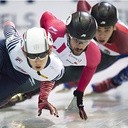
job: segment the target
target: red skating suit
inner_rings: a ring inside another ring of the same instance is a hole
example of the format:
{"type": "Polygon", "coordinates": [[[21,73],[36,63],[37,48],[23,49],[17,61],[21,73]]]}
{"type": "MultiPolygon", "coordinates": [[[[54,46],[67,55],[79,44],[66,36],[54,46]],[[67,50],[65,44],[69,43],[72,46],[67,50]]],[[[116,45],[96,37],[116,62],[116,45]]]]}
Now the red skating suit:
{"type": "Polygon", "coordinates": [[[61,76],[62,78],[64,68],[62,63],[60,59],[53,53],[49,55],[50,63],[43,69],[40,72],[41,75],[38,74],[36,70],[32,69],[29,65],[27,61],[27,59],[24,54],[22,50],[23,45],[22,42],[23,42],[21,38],[18,34],[16,30],[13,26],[9,25],[5,25],[4,29],[4,33],[6,40],[6,45],[11,61],[14,68],[18,71],[29,75],[33,78],[39,81],[45,81],[58,80],[61,76]]]}
{"type": "Polygon", "coordinates": [[[108,42],[104,45],[99,44],[100,49],[107,54],[111,55],[112,56],[122,54],[128,54],[128,27],[122,23],[121,22],[117,22],[119,23],[116,23],[116,31],[114,31],[111,37],[108,42]]]}
{"type": "Polygon", "coordinates": [[[65,67],[66,66],[85,66],[82,72],[78,87],[78,90],[84,92],[84,91],[86,87],[90,81],[92,77],[95,72],[97,67],[100,62],[101,56],[100,51],[98,47],[98,46],[94,40],[92,40],[85,51],[80,56],[76,56],[73,54],[72,53],[68,45],[66,31],[66,26],[64,22],[58,19],[52,14],[49,12],[44,12],[40,20],[40,26],[44,28],[51,33],[53,40],[54,43],[53,44],[54,51],[59,57],[62,61],[65,67]]]}
{"type": "MultiPolygon", "coordinates": [[[[105,53],[111,55],[109,56],[113,56],[123,54],[128,54],[128,28],[125,24],[120,21],[119,20],[116,24],[116,31],[114,31],[111,37],[108,42],[104,45],[100,44],[98,44],[101,50],[105,53]]],[[[91,5],[86,1],[78,1],[77,6],[77,11],[90,11],[91,7],[91,5]]]]}

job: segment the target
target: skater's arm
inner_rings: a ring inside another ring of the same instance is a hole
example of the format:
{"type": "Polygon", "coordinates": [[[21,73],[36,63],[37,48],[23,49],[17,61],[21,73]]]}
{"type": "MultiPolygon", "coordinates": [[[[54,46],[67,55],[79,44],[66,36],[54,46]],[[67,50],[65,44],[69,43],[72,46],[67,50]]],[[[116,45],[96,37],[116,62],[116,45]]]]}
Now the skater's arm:
{"type": "Polygon", "coordinates": [[[58,117],[59,117],[58,114],[57,110],[52,104],[48,102],[48,98],[49,94],[51,91],[55,83],[56,82],[48,81],[43,81],[45,82],[41,82],[39,95],[38,102],[38,115],[39,117],[42,113],[42,109],[46,109],[50,111],[50,114],[55,116],[58,117]]]}

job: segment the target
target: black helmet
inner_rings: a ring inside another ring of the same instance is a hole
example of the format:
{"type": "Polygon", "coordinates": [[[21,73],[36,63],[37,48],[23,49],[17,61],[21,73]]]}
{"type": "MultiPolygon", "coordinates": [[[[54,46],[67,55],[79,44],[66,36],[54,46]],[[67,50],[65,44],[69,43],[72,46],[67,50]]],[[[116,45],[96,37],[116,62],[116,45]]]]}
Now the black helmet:
{"type": "Polygon", "coordinates": [[[76,12],[69,16],[66,22],[67,32],[68,33],[73,37],[78,38],[76,39],[87,40],[92,39],[95,35],[97,29],[97,25],[96,21],[93,16],[92,17],[89,13],[85,12],[79,12],[81,11],[77,12],[76,12]]]}
{"type": "Polygon", "coordinates": [[[117,16],[117,9],[112,4],[105,2],[101,2],[96,4],[92,7],[91,12],[91,14],[96,20],[98,24],[98,26],[114,26],[116,23],[118,19],[117,16]]]}

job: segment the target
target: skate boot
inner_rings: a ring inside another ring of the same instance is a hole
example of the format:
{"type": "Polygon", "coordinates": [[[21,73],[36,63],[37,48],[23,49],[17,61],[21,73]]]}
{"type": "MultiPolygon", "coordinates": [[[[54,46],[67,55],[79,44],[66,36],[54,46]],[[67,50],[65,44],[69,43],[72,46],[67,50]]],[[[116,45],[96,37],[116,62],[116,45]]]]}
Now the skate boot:
{"type": "Polygon", "coordinates": [[[20,102],[24,101],[26,99],[22,93],[18,93],[20,94],[15,95],[9,99],[7,103],[1,106],[0,108],[5,108],[13,106],[17,103],[20,102]]]}
{"type": "Polygon", "coordinates": [[[114,84],[111,79],[112,78],[109,78],[99,83],[93,84],[92,83],[93,92],[100,93],[102,93],[114,88],[118,87],[119,85],[114,84]]]}
{"type": "Polygon", "coordinates": [[[32,96],[25,93],[21,93],[17,94],[10,98],[10,100],[5,104],[0,107],[1,108],[5,108],[13,106],[17,103],[23,102],[24,101],[28,99],[31,99],[32,96]]]}

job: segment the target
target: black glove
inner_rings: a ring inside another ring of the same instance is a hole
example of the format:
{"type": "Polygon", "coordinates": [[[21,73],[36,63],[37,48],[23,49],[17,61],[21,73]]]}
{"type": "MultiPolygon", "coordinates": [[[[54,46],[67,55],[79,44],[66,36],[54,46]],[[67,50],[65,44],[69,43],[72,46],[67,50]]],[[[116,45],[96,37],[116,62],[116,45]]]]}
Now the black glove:
{"type": "Polygon", "coordinates": [[[81,118],[86,120],[88,118],[85,111],[84,111],[83,98],[83,92],[76,90],[75,90],[73,94],[74,94],[75,97],[76,95],[77,101],[77,106],[79,110],[79,114],[81,118]]]}

